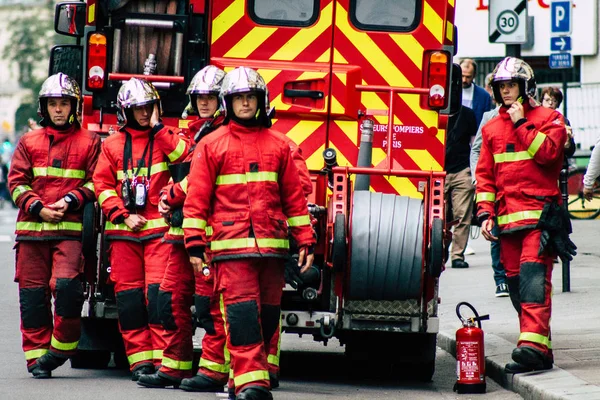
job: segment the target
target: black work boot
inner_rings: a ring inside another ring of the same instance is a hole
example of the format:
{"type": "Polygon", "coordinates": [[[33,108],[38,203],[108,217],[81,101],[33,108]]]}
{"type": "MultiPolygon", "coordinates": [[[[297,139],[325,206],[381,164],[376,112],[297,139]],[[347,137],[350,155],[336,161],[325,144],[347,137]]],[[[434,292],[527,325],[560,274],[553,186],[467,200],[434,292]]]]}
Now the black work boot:
{"type": "Polygon", "coordinates": [[[278,374],[273,373],[269,373],[269,377],[271,388],[271,389],[275,389],[279,387],[280,386],[279,382],[279,378],[278,374]]]}
{"type": "Polygon", "coordinates": [[[536,371],[548,370],[553,368],[553,364],[552,359],[546,356],[538,350],[527,346],[521,346],[512,351],[512,357],[515,362],[508,363],[505,367],[506,372],[514,374],[536,371]]]}
{"type": "Polygon", "coordinates": [[[28,369],[34,378],[39,379],[47,379],[51,378],[51,371],[43,369],[39,366],[39,365],[35,364],[30,368],[28,369]]]}
{"type": "Polygon", "coordinates": [[[222,392],[226,383],[219,382],[200,373],[191,378],[187,378],[182,380],[180,385],[180,389],[187,391],[198,392],[222,392]]]}
{"type": "Polygon", "coordinates": [[[248,386],[241,391],[237,396],[237,400],[272,400],[273,398],[271,392],[267,389],[263,387],[257,386],[248,386]]]}
{"type": "Polygon", "coordinates": [[[53,353],[48,352],[37,359],[36,363],[42,370],[51,371],[63,365],[67,361],[67,357],[57,355],[53,353]]]}
{"type": "Polygon", "coordinates": [[[145,374],[140,376],[137,383],[142,386],[152,388],[164,388],[172,386],[176,389],[180,386],[182,379],[169,376],[159,371],[152,374],[145,374]]]}
{"type": "Polygon", "coordinates": [[[228,400],[237,400],[235,392],[235,387],[228,387],[228,400]]]}
{"type": "Polygon", "coordinates": [[[152,374],[155,372],[155,368],[154,364],[150,363],[144,363],[137,365],[132,371],[132,375],[131,380],[134,381],[138,381],[140,377],[140,376],[145,375],[152,374]]]}

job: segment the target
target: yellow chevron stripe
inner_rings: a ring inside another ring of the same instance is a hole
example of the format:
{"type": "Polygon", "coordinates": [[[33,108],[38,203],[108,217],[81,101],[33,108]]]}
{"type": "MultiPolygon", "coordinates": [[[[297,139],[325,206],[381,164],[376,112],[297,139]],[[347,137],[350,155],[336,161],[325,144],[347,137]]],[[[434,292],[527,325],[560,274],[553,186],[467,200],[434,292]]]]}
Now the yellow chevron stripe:
{"type": "Polygon", "coordinates": [[[311,135],[325,123],[324,121],[306,120],[300,120],[296,125],[291,128],[287,134],[287,136],[295,142],[295,143],[300,144],[305,140],[311,135]]]}
{"type": "Polygon", "coordinates": [[[439,171],[443,170],[442,166],[438,163],[436,159],[432,157],[430,153],[426,150],[422,149],[405,149],[406,154],[416,163],[421,170],[427,171],[431,170],[435,171],[439,171]]]}
{"type": "Polygon", "coordinates": [[[437,132],[436,138],[441,142],[439,143],[445,144],[446,131],[442,129],[438,129],[438,134],[437,132]]]}
{"type": "Polygon", "coordinates": [[[408,106],[417,116],[423,123],[427,127],[433,126],[437,126],[438,117],[438,113],[434,110],[425,110],[421,108],[419,99],[419,95],[399,95],[405,101],[408,106]]]}
{"type": "Polygon", "coordinates": [[[334,120],[334,122],[344,133],[355,146],[358,146],[358,122],[354,121],[334,120]]]}
{"type": "Polygon", "coordinates": [[[244,0],[236,0],[228,7],[218,16],[213,20],[212,29],[212,34],[211,43],[214,43],[234,25],[237,21],[243,17],[244,13],[244,0]]]}
{"type": "Polygon", "coordinates": [[[394,41],[401,49],[411,60],[417,68],[421,71],[422,69],[423,57],[424,49],[420,42],[417,41],[412,35],[400,34],[391,34],[390,36],[394,41]]]}
{"type": "Polygon", "coordinates": [[[446,28],[446,38],[451,41],[453,40],[453,29],[454,25],[452,23],[448,22],[447,21],[446,28]]]}
{"type": "Polygon", "coordinates": [[[448,0],[449,5],[453,7],[454,7],[455,2],[453,1],[455,0],[448,0]]]}
{"type": "Polygon", "coordinates": [[[334,48],[334,63],[341,64],[349,64],[347,60],[341,55],[337,49],[338,48],[334,48]]]}
{"type": "Polygon", "coordinates": [[[423,193],[419,192],[417,188],[408,178],[400,177],[389,177],[388,180],[392,186],[393,186],[397,193],[401,195],[419,199],[423,198],[423,193]]]}
{"type": "Polygon", "coordinates": [[[332,2],[322,10],[318,22],[312,27],[301,29],[276,52],[270,57],[270,60],[274,60],[293,61],[301,53],[315,40],[328,29],[331,30],[333,7],[334,2],[332,2]]]}
{"type": "Polygon", "coordinates": [[[346,81],[347,75],[346,73],[335,73],[335,76],[345,85],[346,85],[346,81]]]}
{"type": "Polygon", "coordinates": [[[331,55],[331,51],[332,50],[328,49],[320,56],[315,60],[315,62],[320,63],[329,63],[331,55]]]}
{"type": "Polygon", "coordinates": [[[297,78],[296,77],[296,81],[306,80],[321,79],[327,76],[329,72],[311,71],[307,71],[303,73],[297,78]]]}
{"type": "Polygon", "coordinates": [[[279,94],[278,96],[270,101],[271,106],[275,108],[275,110],[284,111],[288,110],[291,106],[291,105],[283,103],[282,98],[282,94],[279,94]]]}
{"type": "Polygon", "coordinates": [[[261,76],[262,76],[265,81],[266,84],[268,84],[276,77],[281,73],[281,70],[277,69],[263,68],[257,69],[257,71],[261,76]]]}
{"type": "Polygon", "coordinates": [[[332,94],[331,97],[331,113],[334,114],[342,114],[345,112],[345,108],[332,94]]]}
{"type": "Polygon", "coordinates": [[[272,35],[278,30],[277,28],[265,27],[255,27],[232,47],[224,56],[224,58],[246,58],[267,40],[272,35]]]}
{"type": "Polygon", "coordinates": [[[444,28],[442,19],[431,7],[428,2],[424,2],[424,9],[423,22],[425,26],[437,40],[441,43],[443,42],[443,34],[444,36],[443,28],[444,28]]]}
{"type": "Polygon", "coordinates": [[[373,148],[372,151],[372,164],[375,166],[379,165],[382,162],[386,159],[387,155],[385,150],[381,148],[373,148]]]}

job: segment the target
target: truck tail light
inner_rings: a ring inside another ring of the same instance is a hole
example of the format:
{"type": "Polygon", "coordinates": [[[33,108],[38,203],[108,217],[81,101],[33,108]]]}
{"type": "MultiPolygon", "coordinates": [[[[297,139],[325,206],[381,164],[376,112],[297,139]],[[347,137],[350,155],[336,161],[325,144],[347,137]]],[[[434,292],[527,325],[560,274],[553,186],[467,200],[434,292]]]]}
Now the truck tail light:
{"type": "Polygon", "coordinates": [[[449,57],[447,53],[439,51],[429,53],[428,64],[427,87],[429,88],[428,103],[428,107],[435,109],[442,109],[446,107],[448,102],[448,83],[449,57]]]}
{"type": "Polygon", "coordinates": [[[88,38],[87,67],[87,78],[86,85],[88,90],[98,90],[103,88],[106,76],[107,50],[107,45],[106,35],[99,33],[93,33],[88,38]]]}

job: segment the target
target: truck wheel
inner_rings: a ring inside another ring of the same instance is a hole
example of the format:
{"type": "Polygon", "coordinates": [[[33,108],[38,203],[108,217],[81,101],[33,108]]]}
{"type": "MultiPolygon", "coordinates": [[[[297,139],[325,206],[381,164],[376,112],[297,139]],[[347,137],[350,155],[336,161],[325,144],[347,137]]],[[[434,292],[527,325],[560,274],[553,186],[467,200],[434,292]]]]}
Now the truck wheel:
{"type": "Polygon", "coordinates": [[[70,358],[71,368],[80,369],[102,369],[107,368],[111,358],[111,351],[93,351],[79,350],[75,355],[70,358]]]}
{"type": "Polygon", "coordinates": [[[347,245],[345,221],[345,216],[341,213],[336,214],[334,224],[332,258],[333,267],[334,271],[338,272],[346,270],[347,254],[347,245]]]}
{"type": "Polygon", "coordinates": [[[444,262],[444,250],[443,221],[439,218],[434,218],[432,225],[429,247],[428,271],[429,275],[436,278],[440,276],[444,262]]]}

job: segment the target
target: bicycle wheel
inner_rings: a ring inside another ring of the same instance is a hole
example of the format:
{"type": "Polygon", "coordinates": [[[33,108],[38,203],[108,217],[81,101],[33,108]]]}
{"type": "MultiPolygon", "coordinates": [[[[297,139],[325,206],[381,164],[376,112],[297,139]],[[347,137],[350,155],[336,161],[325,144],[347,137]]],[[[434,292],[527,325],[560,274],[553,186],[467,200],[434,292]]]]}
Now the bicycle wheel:
{"type": "Polygon", "coordinates": [[[583,195],[583,178],[585,174],[585,169],[578,169],[570,172],[569,171],[567,185],[568,183],[568,210],[569,214],[572,219],[594,219],[600,215],[600,178],[596,180],[593,190],[593,197],[591,201],[586,201],[583,195]]]}

